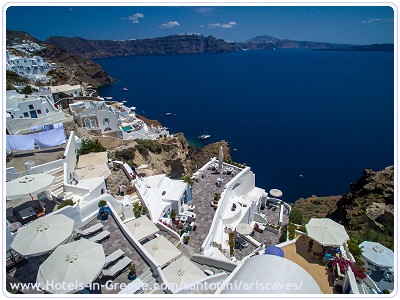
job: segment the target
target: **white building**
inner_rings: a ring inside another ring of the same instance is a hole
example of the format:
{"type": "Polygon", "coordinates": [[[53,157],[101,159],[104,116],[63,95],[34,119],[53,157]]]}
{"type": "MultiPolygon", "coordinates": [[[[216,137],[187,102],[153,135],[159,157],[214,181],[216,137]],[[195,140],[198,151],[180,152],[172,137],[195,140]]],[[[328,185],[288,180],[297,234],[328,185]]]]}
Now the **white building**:
{"type": "Polygon", "coordinates": [[[14,72],[22,76],[35,81],[47,82],[49,78],[46,76],[47,72],[54,68],[54,66],[46,61],[40,56],[26,57],[21,57],[11,54],[6,50],[6,69],[14,72]]]}
{"type": "Polygon", "coordinates": [[[84,90],[82,86],[80,85],[74,85],[72,86],[68,84],[63,85],[55,86],[50,86],[51,93],[52,93],[55,103],[57,103],[60,98],[64,98],[61,96],[67,97],[66,96],[74,97],[83,96],[84,94],[84,90]]]}
{"type": "Polygon", "coordinates": [[[6,128],[10,134],[17,134],[21,131],[28,131],[33,126],[38,126],[72,121],[72,117],[57,109],[54,105],[53,99],[49,90],[44,89],[39,92],[29,95],[20,94],[13,90],[6,92],[6,128]]]}
{"type": "Polygon", "coordinates": [[[151,218],[154,222],[158,221],[162,217],[167,217],[172,209],[178,214],[181,209],[182,204],[191,201],[191,187],[186,183],[181,180],[174,180],[169,178],[164,174],[160,175],[156,175],[143,178],[138,177],[134,182],[137,193],[143,204],[148,210],[151,218]]]}

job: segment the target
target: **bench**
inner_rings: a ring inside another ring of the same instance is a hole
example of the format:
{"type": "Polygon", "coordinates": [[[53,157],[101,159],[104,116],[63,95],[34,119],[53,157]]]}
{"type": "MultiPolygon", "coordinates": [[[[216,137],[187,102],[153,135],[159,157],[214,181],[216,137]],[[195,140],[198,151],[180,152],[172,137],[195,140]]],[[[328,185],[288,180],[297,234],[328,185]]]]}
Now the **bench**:
{"type": "Polygon", "coordinates": [[[88,228],[83,230],[77,229],[73,230],[78,234],[79,234],[83,236],[89,236],[103,229],[103,225],[100,223],[96,223],[96,224],[88,228]]]}
{"type": "Polygon", "coordinates": [[[89,239],[91,241],[96,242],[100,242],[104,240],[110,236],[110,232],[107,230],[103,230],[105,231],[102,231],[98,234],[89,239]]]}
{"type": "Polygon", "coordinates": [[[109,266],[120,258],[125,254],[121,249],[117,249],[117,250],[110,254],[111,255],[106,256],[105,260],[105,264],[104,268],[107,268],[105,267],[109,266]]]}
{"type": "Polygon", "coordinates": [[[126,256],[120,260],[114,265],[109,269],[103,269],[102,271],[102,275],[105,277],[110,277],[114,279],[117,275],[128,267],[132,261],[129,257],[126,256]]]}

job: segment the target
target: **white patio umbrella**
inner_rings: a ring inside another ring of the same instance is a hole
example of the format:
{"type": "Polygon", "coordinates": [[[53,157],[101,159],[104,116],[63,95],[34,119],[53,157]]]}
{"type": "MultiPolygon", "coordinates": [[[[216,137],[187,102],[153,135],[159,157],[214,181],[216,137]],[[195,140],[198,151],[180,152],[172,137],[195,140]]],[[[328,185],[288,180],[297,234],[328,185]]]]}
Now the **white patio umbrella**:
{"type": "Polygon", "coordinates": [[[236,228],[236,232],[243,235],[248,235],[253,232],[253,227],[246,223],[240,223],[236,228]]]}
{"type": "Polygon", "coordinates": [[[102,177],[106,178],[111,175],[111,171],[106,163],[101,163],[103,164],[99,164],[78,169],[75,171],[79,179],[79,180],[86,179],[94,178],[98,177],[102,177]]]}
{"type": "Polygon", "coordinates": [[[128,229],[139,241],[145,238],[153,235],[159,231],[159,230],[154,224],[147,216],[142,216],[140,217],[132,220],[125,223],[124,222],[125,225],[128,229]]]}
{"type": "Polygon", "coordinates": [[[164,267],[163,272],[168,282],[175,284],[179,286],[191,283],[198,281],[207,277],[202,270],[201,270],[188,259],[184,255],[182,257],[173,262],[165,268],[164,267]]]}
{"type": "Polygon", "coordinates": [[[74,220],[66,216],[59,214],[42,217],[19,229],[10,247],[25,257],[41,255],[53,249],[70,237],[73,230],[74,220]]]}
{"type": "Polygon", "coordinates": [[[56,177],[46,173],[41,173],[39,174],[27,175],[13,180],[6,183],[6,200],[15,200],[45,191],[47,190],[54,184],[56,177]]]}
{"type": "Polygon", "coordinates": [[[100,164],[107,163],[108,161],[107,152],[105,151],[106,152],[101,152],[91,153],[79,156],[78,165],[77,164],[77,169],[79,169],[83,168],[100,164]]]}
{"type": "Polygon", "coordinates": [[[394,252],[390,249],[376,242],[364,241],[359,246],[362,250],[362,257],[363,257],[367,260],[373,264],[377,266],[385,267],[389,268],[394,266],[394,252]]]}
{"type": "Polygon", "coordinates": [[[223,169],[223,165],[224,157],[222,144],[219,149],[219,173],[221,173],[223,169]]]}
{"type": "Polygon", "coordinates": [[[105,263],[105,257],[104,250],[102,245],[85,239],[80,240],[57,247],[55,251],[41,264],[39,268],[36,282],[39,284],[40,288],[55,294],[60,294],[73,293],[79,290],[84,286],[90,283],[98,277],[105,263]]]}
{"type": "Polygon", "coordinates": [[[149,252],[152,257],[162,266],[166,264],[170,261],[182,254],[172,243],[167,240],[164,236],[161,235],[156,238],[144,244],[145,249],[149,252]]]}
{"type": "Polygon", "coordinates": [[[277,189],[271,189],[269,192],[270,195],[276,198],[282,197],[283,194],[281,190],[277,189]]]}
{"type": "Polygon", "coordinates": [[[318,219],[313,217],[306,225],[307,235],[312,239],[324,246],[339,246],[344,244],[349,238],[349,237],[343,225],[341,225],[334,221],[328,218],[324,218],[318,219]]]}

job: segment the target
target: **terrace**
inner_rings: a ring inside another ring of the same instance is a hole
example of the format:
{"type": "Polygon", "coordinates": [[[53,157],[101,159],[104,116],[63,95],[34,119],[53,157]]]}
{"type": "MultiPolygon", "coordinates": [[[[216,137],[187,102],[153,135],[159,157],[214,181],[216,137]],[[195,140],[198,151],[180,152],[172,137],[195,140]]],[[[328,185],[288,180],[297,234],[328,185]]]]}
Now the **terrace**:
{"type": "MultiPolygon", "coordinates": [[[[308,246],[309,238],[305,236],[300,236],[295,243],[290,244],[281,248],[284,250],[285,259],[286,258],[294,262],[303,268],[312,276],[319,286],[321,290],[324,294],[332,294],[336,293],[334,286],[334,276],[333,274],[322,261],[321,257],[314,255],[319,251],[313,252],[308,252],[308,246]]],[[[314,245],[315,248],[321,246],[317,245],[314,245]]]]}
{"type": "Polygon", "coordinates": [[[224,175],[222,176],[215,170],[204,170],[202,174],[198,178],[193,186],[192,193],[192,204],[195,205],[194,213],[196,214],[196,220],[197,228],[190,236],[189,246],[190,244],[196,253],[200,253],[200,249],[203,242],[209,232],[215,212],[216,208],[211,206],[211,202],[215,193],[222,193],[225,185],[233,178],[232,175],[224,175]],[[223,179],[218,181],[218,178],[223,179]]]}

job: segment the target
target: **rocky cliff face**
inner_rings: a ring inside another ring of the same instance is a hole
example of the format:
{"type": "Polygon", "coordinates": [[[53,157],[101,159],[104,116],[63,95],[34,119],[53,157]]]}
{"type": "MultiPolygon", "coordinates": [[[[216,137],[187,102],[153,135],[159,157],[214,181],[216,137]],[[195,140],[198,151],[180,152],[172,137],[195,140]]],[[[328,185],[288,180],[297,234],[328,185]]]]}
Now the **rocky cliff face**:
{"type": "Polygon", "coordinates": [[[89,58],[100,58],[118,56],[145,55],[164,54],[177,54],[200,53],[208,53],[227,52],[234,51],[235,47],[231,44],[211,36],[205,37],[201,35],[193,34],[191,35],[175,35],[157,38],[118,41],[108,40],[89,40],[77,37],[72,38],[66,37],[50,37],[46,42],[50,43],[71,53],[74,53],[89,58]]]}
{"type": "Polygon", "coordinates": [[[79,55],[70,53],[58,47],[48,43],[44,43],[30,36],[29,33],[7,30],[7,46],[20,43],[24,40],[29,40],[36,43],[46,48],[33,54],[43,57],[46,60],[59,66],[57,69],[50,71],[49,76],[53,77],[50,83],[51,85],[66,84],[80,84],[84,82],[96,87],[109,84],[116,81],[111,77],[96,63],[79,55]]]}
{"type": "Polygon", "coordinates": [[[293,206],[301,210],[307,222],[310,217],[328,217],[344,225],[350,236],[357,238],[360,241],[366,240],[379,242],[393,249],[394,237],[394,167],[390,166],[381,171],[365,170],[362,177],[356,182],[350,185],[350,190],[342,196],[330,197],[314,197],[306,199],[299,199],[293,206]]]}

